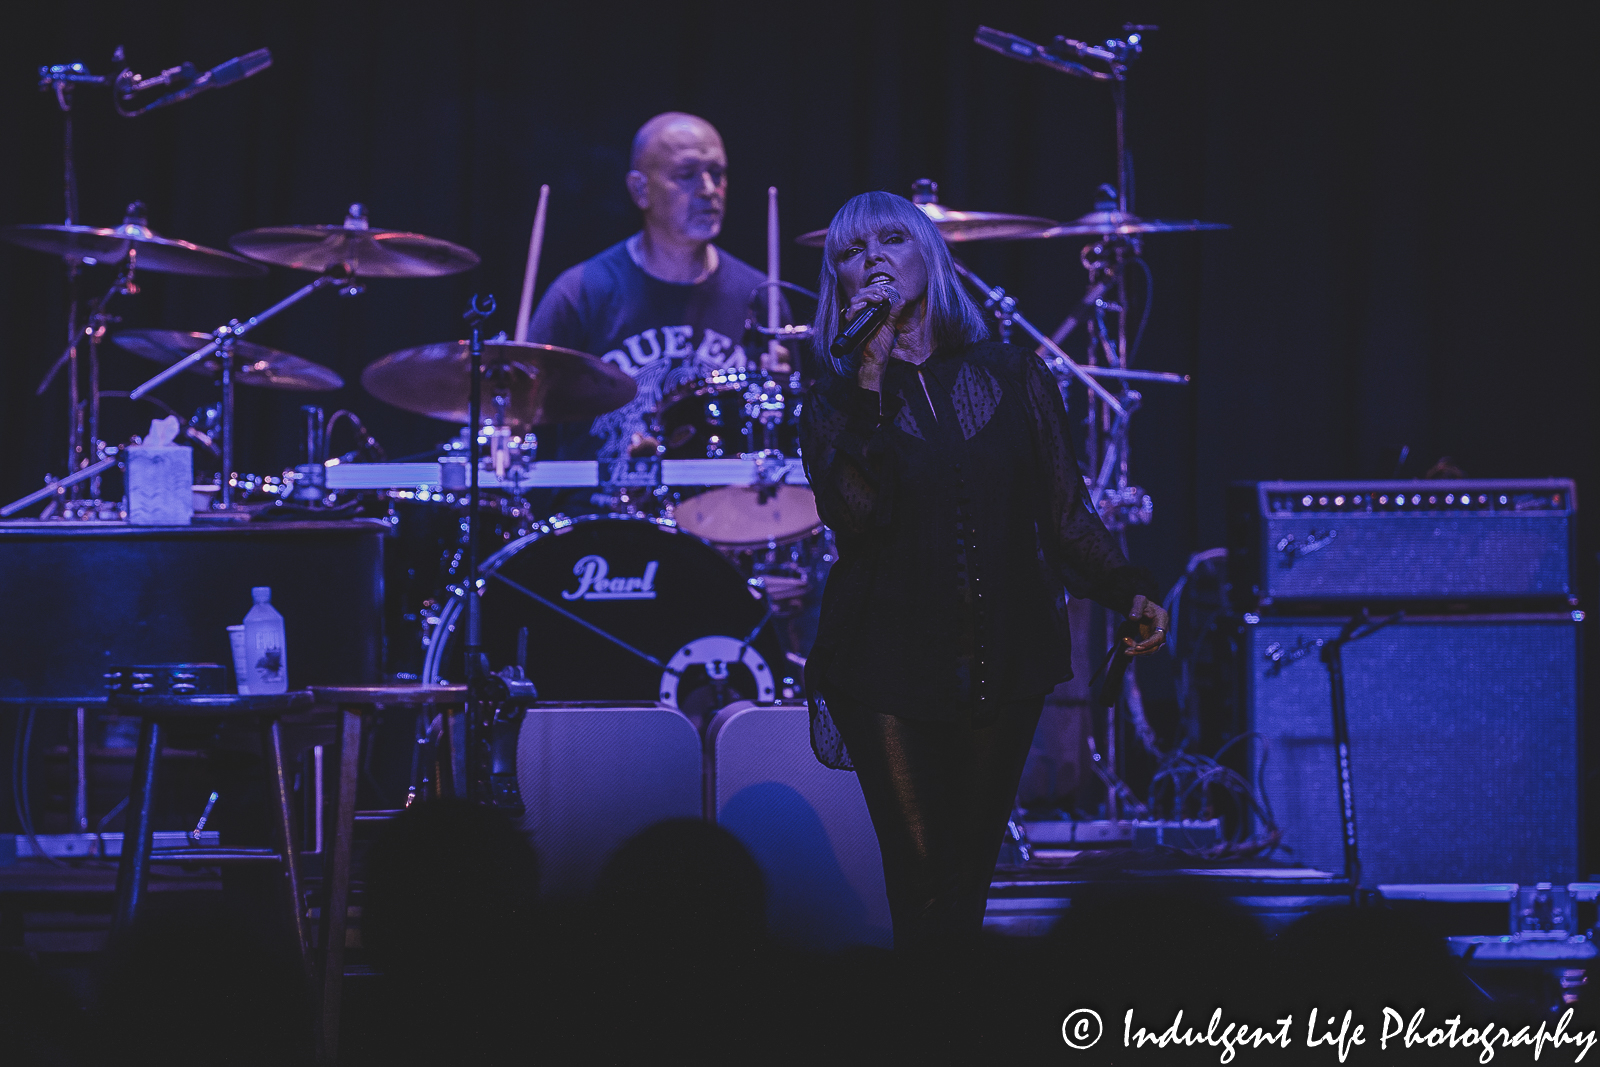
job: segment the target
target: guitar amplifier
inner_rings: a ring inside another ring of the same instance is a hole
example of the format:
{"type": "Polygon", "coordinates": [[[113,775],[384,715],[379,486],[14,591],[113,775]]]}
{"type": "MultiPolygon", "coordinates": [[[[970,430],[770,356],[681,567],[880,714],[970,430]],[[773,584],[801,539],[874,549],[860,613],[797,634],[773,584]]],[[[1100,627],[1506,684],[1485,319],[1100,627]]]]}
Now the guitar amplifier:
{"type": "MultiPolygon", "coordinates": [[[[1342,648],[1353,796],[1364,883],[1568,883],[1580,874],[1580,611],[1556,613],[1412,616],[1342,648]]],[[[1343,866],[1338,760],[1334,743],[1330,675],[1320,656],[1320,644],[1339,635],[1342,619],[1249,614],[1240,642],[1250,737],[1250,768],[1292,859],[1297,864],[1339,873],[1343,866]]]]}
{"type": "Polygon", "coordinates": [[[1507,480],[1235,483],[1228,495],[1229,569],[1236,602],[1279,606],[1358,601],[1466,602],[1540,602],[1552,606],[1567,606],[1574,592],[1575,492],[1572,480],[1507,480]]]}

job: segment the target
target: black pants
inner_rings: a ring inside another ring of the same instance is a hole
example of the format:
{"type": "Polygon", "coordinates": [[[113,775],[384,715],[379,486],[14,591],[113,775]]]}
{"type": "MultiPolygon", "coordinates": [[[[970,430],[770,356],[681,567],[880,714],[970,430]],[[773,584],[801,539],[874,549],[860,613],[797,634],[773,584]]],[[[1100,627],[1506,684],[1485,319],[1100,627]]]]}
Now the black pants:
{"type": "Polygon", "coordinates": [[[880,845],[896,949],[918,949],[976,937],[981,931],[990,883],[1026,757],[1043,708],[1043,696],[1002,703],[992,724],[976,730],[964,723],[905,718],[857,704],[841,695],[828,703],[855,766],[880,845]]]}

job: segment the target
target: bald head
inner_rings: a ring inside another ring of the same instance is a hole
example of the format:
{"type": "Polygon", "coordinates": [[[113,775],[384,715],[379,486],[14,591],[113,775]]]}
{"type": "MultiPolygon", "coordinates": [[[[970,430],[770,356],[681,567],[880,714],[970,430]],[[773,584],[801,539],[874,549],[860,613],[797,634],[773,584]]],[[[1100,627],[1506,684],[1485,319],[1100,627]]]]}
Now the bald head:
{"type": "Polygon", "coordinates": [[[716,129],[703,119],[686,113],[668,112],[653,117],[638,130],[632,145],[632,167],[626,179],[630,197],[643,214],[646,232],[655,240],[701,246],[717,238],[722,225],[727,185],[727,162],[722,140],[716,129]]]}
{"type": "Polygon", "coordinates": [[[695,115],[679,112],[666,112],[649,119],[637,132],[632,143],[630,168],[643,171],[648,160],[665,152],[670,153],[674,145],[693,143],[714,144],[719,151],[723,148],[719,132],[709,122],[695,115]]]}

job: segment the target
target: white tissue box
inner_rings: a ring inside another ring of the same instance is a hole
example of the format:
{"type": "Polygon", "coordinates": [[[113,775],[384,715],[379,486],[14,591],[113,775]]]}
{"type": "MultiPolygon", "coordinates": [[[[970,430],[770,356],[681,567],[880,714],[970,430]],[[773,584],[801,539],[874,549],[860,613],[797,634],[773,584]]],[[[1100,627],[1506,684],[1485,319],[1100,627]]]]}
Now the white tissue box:
{"type": "Polygon", "coordinates": [[[193,514],[193,455],[190,448],[180,445],[137,446],[126,449],[127,511],[129,524],[156,526],[189,525],[193,514]]]}

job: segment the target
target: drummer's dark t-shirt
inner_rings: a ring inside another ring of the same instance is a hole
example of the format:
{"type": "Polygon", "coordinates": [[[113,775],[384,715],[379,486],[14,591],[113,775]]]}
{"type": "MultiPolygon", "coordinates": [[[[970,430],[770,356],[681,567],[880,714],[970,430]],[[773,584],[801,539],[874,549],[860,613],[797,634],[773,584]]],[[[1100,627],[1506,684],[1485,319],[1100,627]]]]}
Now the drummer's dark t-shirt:
{"type": "Polygon", "coordinates": [[[638,384],[638,393],[628,405],[595,418],[590,425],[570,424],[540,428],[538,456],[543,459],[617,458],[622,455],[633,432],[642,432],[661,397],[679,385],[724,369],[736,369],[757,364],[763,338],[745,327],[758,303],[764,309],[764,274],[718,248],[718,268],[703,282],[692,284],[665,282],[646,273],[632,259],[624,241],[561,274],[542,298],[530,322],[528,340],[575,349],[599,357],[628,373],[638,384]]]}

